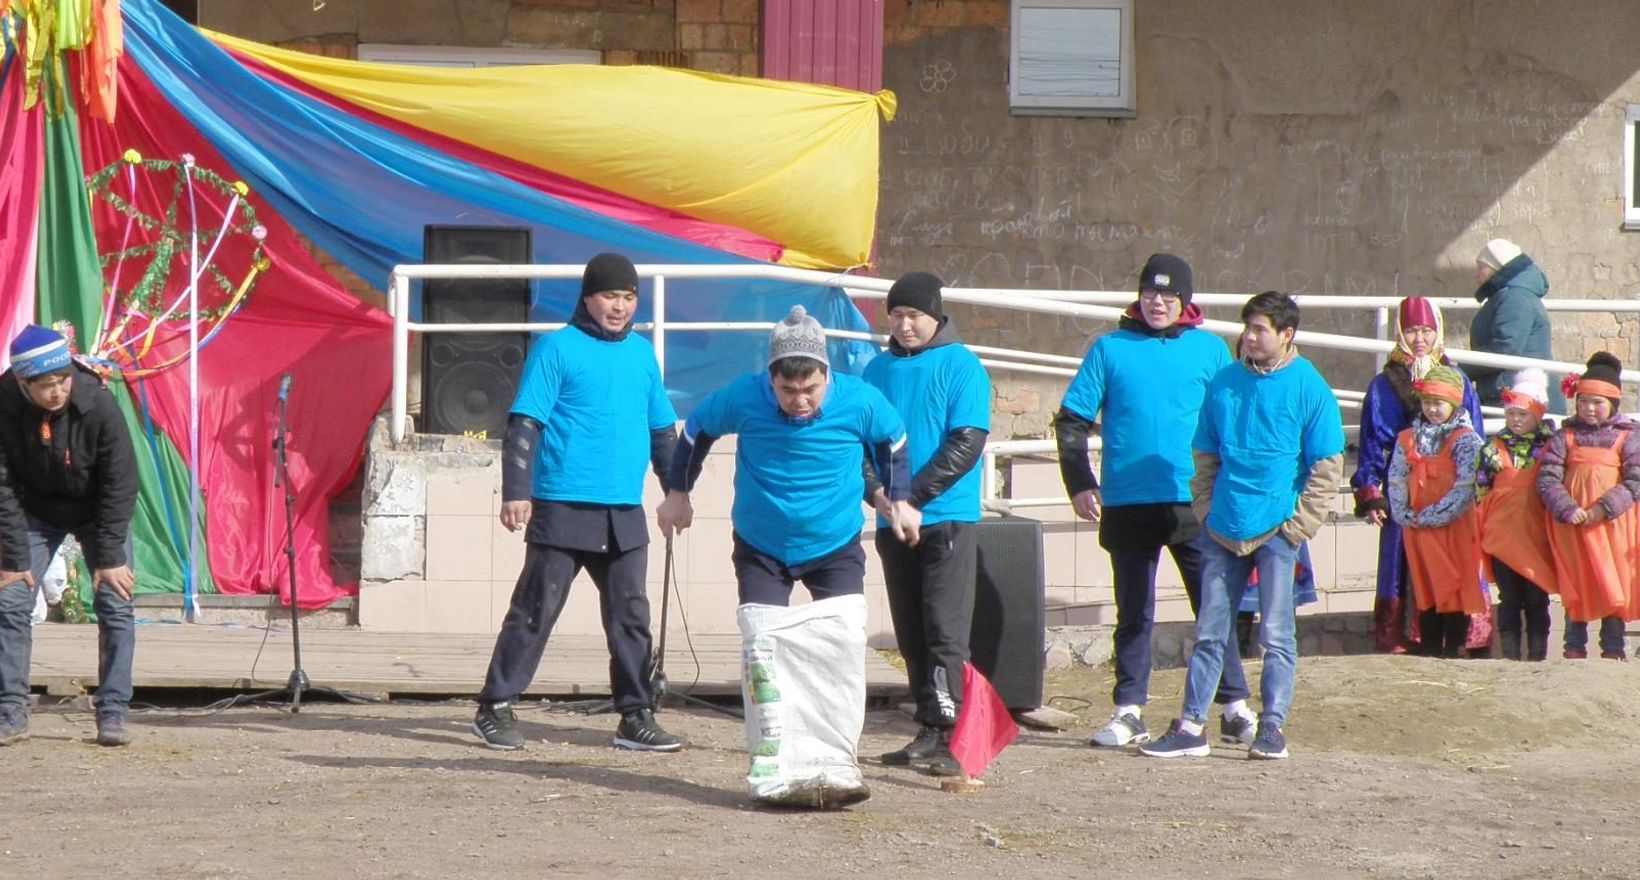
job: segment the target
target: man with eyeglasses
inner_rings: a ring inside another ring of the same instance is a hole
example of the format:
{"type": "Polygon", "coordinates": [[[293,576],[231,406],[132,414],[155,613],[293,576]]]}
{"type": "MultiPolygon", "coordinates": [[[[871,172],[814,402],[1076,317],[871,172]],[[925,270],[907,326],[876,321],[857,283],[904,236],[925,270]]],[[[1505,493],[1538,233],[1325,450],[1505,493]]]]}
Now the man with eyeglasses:
{"type": "MultiPolygon", "coordinates": [[[[1065,394],[1055,422],[1062,479],[1077,516],[1099,524],[1099,543],[1111,555],[1117,616],[1114,645],[1116,680],[1112,696],[1116,708],[1108,724],[1093,734],[1089,745],[1113,748],[1150,741],[1142,713],[1148,699],[1157,566],[1162,548],[1168,548],[1183,580],[1193,613],[1199,609],[1202,571],[1201,525],[1191,509],[1190,481],[1194,474],[1191,444],[1209,380],[1232,359],[1224,341],[1199,328],[1204,314],[1192,302],[1192,269],[1183,259],[1163,252],[1150,256],[1140,275],[1138,295],[1114,331],[1095,340],[1065,394]],[[1088,456],[1088,436],[1098,420],[1102,437],[1101,479],[1095,479],[1088,456]]],[[[1216,700],[1222,706],[1221,737],[1227,742],[1251,743],[1257,720],[1245,703],[1249,692],[1237,650],[1227,651],[1216,700]]]]}

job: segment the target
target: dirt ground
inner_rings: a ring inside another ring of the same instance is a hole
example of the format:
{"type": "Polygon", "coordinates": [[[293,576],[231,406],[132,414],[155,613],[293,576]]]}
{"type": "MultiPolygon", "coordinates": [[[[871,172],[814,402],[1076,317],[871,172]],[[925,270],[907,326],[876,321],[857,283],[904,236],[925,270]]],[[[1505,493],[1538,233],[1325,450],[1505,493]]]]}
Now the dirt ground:
{"type": "MultiPolygon", "coordinates": [[[[531,703],[519,713],[531,746],[514,754],[485,751],[469,733],[470,703],[306,704],[299,716],[256,706],[209,715],[173,708],[136,713],[137,744],[123,751],[95,747],[91,715],[64,705],[37,711],[32,739],[0,752],[0,877],[363,878],[834,876],[930,877],[1457,878],[1635,877],[1640,874],[1635,808],[1640,766],[1640,668],[1603,661],[1516,664],[1389,657],[1303,658],[1288,733],[1293,757],[1285,762],[1249,762],[1242,747],[1217,747],[1209,759],[1164,761],[1085,745],[1091,726],[1109,713],[1109,670],[1073,670],[1050,679],[1050,704],[1079,714],[1081,725],[1063,733],[1024,733],[987,774],[988,790],[956,796],[913,771],[866,764],[872,799],[840,813],[793,813],[754,808],[745,797],[743,732],[739,720],[709,711],[667,708],[661,720],[691,738],[692,748],[674,755],[624,753],[608,747],[614,719],[531,703]]],[[[889,708],[869,714],[860,752],[867,757],[897,747],[915,731],[904,714],[889,708]]],[[[1149,724],[1160,728],[1176,710],[1183,676],[1174,670],[1155,676],[1149,724]]]]}

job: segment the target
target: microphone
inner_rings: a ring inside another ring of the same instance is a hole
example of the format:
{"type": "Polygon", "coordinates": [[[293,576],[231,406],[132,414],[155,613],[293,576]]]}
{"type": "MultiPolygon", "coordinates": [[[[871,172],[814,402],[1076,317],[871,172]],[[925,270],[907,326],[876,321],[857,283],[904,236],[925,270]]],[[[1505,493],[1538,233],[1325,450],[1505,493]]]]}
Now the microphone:
{"type": "Polygon", "coordinates": [[[279,402],[283,403],[287,401],[290,389],[293,381],[293,377],[291,373],[287,373],[282,376],[277,397],[279,402]]]}

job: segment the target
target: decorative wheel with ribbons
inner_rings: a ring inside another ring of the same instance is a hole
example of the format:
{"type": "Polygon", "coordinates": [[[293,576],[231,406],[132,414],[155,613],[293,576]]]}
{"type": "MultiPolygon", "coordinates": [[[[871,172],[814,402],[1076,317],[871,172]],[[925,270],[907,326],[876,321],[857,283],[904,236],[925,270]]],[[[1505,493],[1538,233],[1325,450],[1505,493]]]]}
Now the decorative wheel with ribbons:
{"type": "Polygon", "coordinates": [[[267,234],[248,199],[249,187],[241,181],[229,181],[185,154],[177,161],[146,159],[131,149],[120,159],[87,178],[88,196],[125,219],[118,248],[97,255],[106,281],[100,330],[87,350],[90,357],[134,379],[160,372],[186,361],[187,350],[152,365],[143,361],[157,339],[188,332],[190,322],[198,322],[200,346],[207,344],[243,304],[269,265],[263,242],[267,234]],[[139,208],[137,204],[164,205],[157,214],[139,208]]]}

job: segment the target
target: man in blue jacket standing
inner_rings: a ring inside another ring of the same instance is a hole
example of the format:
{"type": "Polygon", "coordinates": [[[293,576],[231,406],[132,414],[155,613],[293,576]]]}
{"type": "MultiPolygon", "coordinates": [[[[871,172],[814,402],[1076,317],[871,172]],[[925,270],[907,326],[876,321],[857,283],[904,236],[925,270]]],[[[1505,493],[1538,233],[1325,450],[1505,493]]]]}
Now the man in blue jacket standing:
{"type": "Polygon", "coordinates": [[[1341,477],[1344,440],[1339,407],[1324,379],[1292,343],[1301,317],[1296,301],[1284,294],[1269,290],[1250,299],[1242,309],[1241,362],[1224,367],[1211,381],[1193,440],[1195,475],[1190,484],[1193,508],[1204,525],[1202,599],[1180,716],[1161,739],[1140,747],[1141,754],[1153,757],[1206,756],[1210,751],[1204,729],[1206,706],[1219,682],[1223,663],[1235,653],[1232,634],[1236,607],[1254,570],[1258,574],[1260,643],[1264,649],[1260,715],[1249,758],[1282,760],[1288,753],[1282,728],[1292,697],[1297,654],[1293,583],[1299,547],[1318,532],[1341,477]]]}
{"type": "Polygon", "coordinates": [[[646,459],[665,488],[666,463],[675,442],[676,415],[668,399],[651,343],[630,331],[637,307],[638,275],[631,261],[618,253],[596,255],[584,269],[580,297],[567,327],[536,339],[526,361],[504,441],[502,523],[509,531],[526,530],[527,556],[496,641],[472,730],[493,750],[523,749],[512,705],[533,678],[573,580],[584,567],[599,591],[602,621],[611,656],[610,675],[614,708],[622,715],[613,742],[617,748],[670,752],[685,744],[654,721],[651,679],[652,643],[646,586],[648,531],[641,500],[646,459]]]}
{"type": "Polygon", "coordinates": [[[976,583],[977,537],[974,524],[980,517],[980,458],[990,426],[991,383],[978,358],[963,344],[952,321],[943,313],[942,280],[926,272],[909,272],[895,281],[887,295],[890,333],[888,351],[868,364],[862,379],[882,392],[906,422],[912,480],[909,504],[921,513],[920,540],[911,547],[891,533],[892,509],[884,489],[867,473],[868,500],[878,511],[875,544],[883,566],[886,589],[898,647],[905,662],[921,729],[909,744],[880,756],[885,765],[925,764],[932,775],[957,776],[961,771],[948,746],[962,700],[963,665],[968,661],[976,583]]]}
{"type": "MultiPolygon", "coordinates": [[[[1189,488],[1193,468],[1190,445],[1209,380],[1231,360],[1225,342],[1198,327],[1204,316],[1194,304],[1191,267],[1177,256],[1159,252],[1148,259],[1140,277],[1138,297],[1114,332],[1096,339],[1066,392],[1055,423],[1063,482],[1078,517],[1100,523],[1099,543],[1111,556],[1116,604],[1114,713],[1108,724],[1093,735],[1090,745],[1106,748],[1150,741],[1141,715],[1148,700],[1157,567],[1162,548],[1168,548],[1180,572],[1193,612],[1199,608],[1201,591],[1200,523],[1191,510],[1189,488]],[[1101,482],[1094,477],[1088,458],[1088,437],[1096,419],[1102,426],[1101,482]]],[[[1246,704],[1248,691],[1238,652],[1229,653],[1216,699],[1222,706],[1221,736],[1231,741],[1250,742],[1256,722],[1246,704]]]]}

